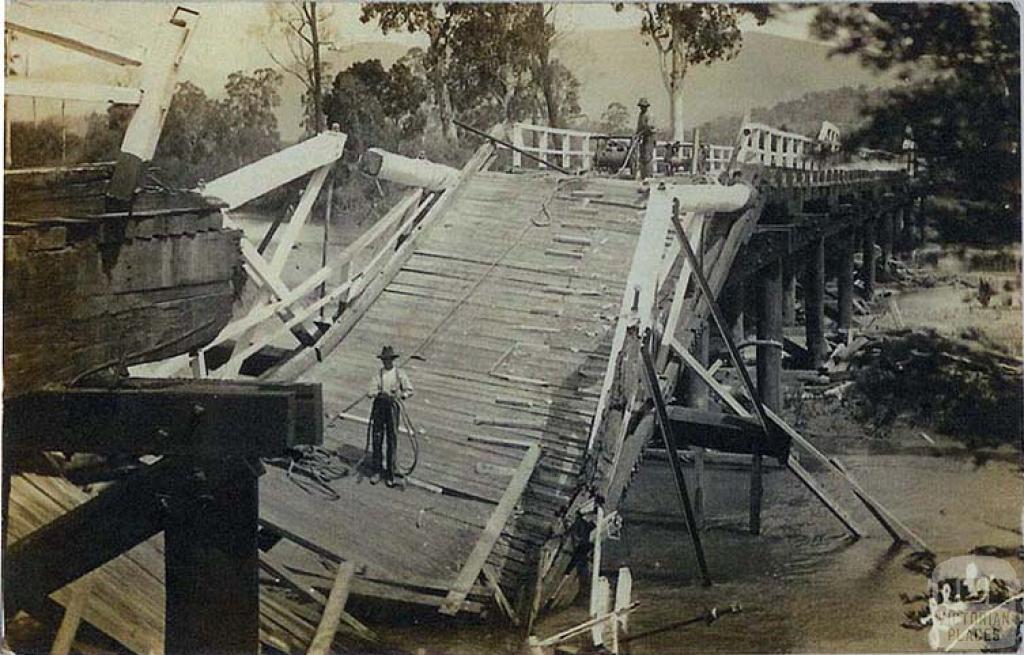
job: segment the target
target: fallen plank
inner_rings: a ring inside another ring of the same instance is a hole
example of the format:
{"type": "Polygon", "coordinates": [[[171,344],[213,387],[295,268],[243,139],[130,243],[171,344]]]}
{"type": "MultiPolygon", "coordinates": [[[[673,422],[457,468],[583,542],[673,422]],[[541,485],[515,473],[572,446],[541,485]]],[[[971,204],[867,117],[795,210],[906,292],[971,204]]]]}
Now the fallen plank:
{"type": "MultiPolygon", "coordinates": [[[[289,572],[285,566],[277,561],[270,553],[260,552],[259,557],[259,563],[262,568],[277,579],[287,584],[295,590],[314,602],[325,607],[328,599],[308,585],[301,582],[296,576],[289,572]]],[[[343,610],[341,613],[340,618],[359,635],[370,642],[379,640],[374,632],[353,616],[343,610]]]]}
{"type": "Polygon", "coordinates": [[[488,521],[481,536],[463,566],[457,578],[440,609],[441,614],[456,615],[480,574],[486,560],[502,532],[525,489],[540,457],[541,445],[535,444],[528,449],[517,470],[488,521]]]}
{"type": "Polygon", "coordinates": [[[332,643],[340,621],[344,612],[345,605],[349,596],[352,578],[355,570],[355,563],[351,560],[341,563],[338,567],[335,579],[322,616],[311,644],[307,651],[308,655],[328,655],[332,643]]]}

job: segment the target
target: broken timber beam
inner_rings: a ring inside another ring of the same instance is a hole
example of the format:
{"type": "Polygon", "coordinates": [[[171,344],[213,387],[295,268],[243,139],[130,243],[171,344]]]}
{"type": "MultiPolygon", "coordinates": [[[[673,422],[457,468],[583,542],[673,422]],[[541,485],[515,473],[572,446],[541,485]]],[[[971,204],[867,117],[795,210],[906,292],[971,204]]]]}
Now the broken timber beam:
{"type": "Polygon", "coordinates": [[[78,387],[36,391],[5,401],[3,434],[6,452],[15,454],[50,450],[104,454],[140,455],[149,454],[209,457],[277,455],[298,444],[319,444],[323,438],[322,392],[319,384],[278,385],[252,382],[221,382],[197,380],[129,379],[120,388],[78,387]]]}
{"type": "MultiPolygon", "coordinates": [[[[791,454],[786,460],[787,467],[795,473],[800,480],[826,507],[846,528],[854,538],[860,538],[864,533],[837,503],[827,495],[823,489],[815,483],[809,473],[807,473],[791,454]]],[[[703,379],[706,384],[739,415],[748,418],[753,415],[688,352],[683,349],[674,339],[669,342],[679,357],[703,379]]],[[[769,417],[774,414],[766,408],[766,413],[769,417]]]]}
{"type": "Polygon", "coordinates": [[[771,439],[766,440],[763,430],[757,420],[723,413],[702,410],[671,404],[667,409],[669,422],[682,445],[696,446],[722,452],[768,455],[780,457],[784,459],[789,449],[789,438],[773,432],[771,439]]]}
{"type": "MultiPolygon", "coordinates": [[[[160,497],[177,498],[179,511],[190,512],[201,503],[198,494],[191,491],[199,482],[192,477],[193,466],[180,458],[168,457],[101,492],[90,500],[9,546],[5,551],[4,609],[11,615],[18,609],[32,606],[53,592],[104,564],[163,530],[167,513],[160,497]],[[116,517],[116,529],[111,529],[111,517],[116,517]]],[[[218,465],[201,468],[204,479],[201,486],[207,490],[218,490],[234,473],[218,465]]]]}
{"type": "Polygon", "coordinates": [[[350,593],[351,583],[356,568],[354,561],[348,560],[339,565],[336,574],[324,611],[306,655],[328,655],[339,623],[344,613],[344,608],[350,593]]]}
{"type": "Polygon", "coordinates": [[[234,209],[285,184],[336,161],[342,156],[347,138],[345,133],[330,131],[321,133],[307,140],[273,154],[209,182],[198,191],[207,198],[225,203],[227,209],[234,209]]]}
{"type": "MultiPolygon", "coordinates": [[[[259,552],[259,566],[277,580],[286,584],[305,597],[321,606],[326,606],[328,599],[310,585],[304,583],[288,570],[286,566],[277,561],[269,552],[259,552]]],[[[375,642],[379,640],[374,632],[353,616],[343,609],[339,618],[364,639],[375,642]]]]}
{"type": "Polygon", "coordinates": [[[525,489],[541,455],[541,445],[535,444],[528,448],[515,473],[500,500],[498,505],[492,513],[481,535],[462,568],[439,611],[443,614],[453,615],[457,614],[480,574],[491,551],[499,538],[525,489]]]}

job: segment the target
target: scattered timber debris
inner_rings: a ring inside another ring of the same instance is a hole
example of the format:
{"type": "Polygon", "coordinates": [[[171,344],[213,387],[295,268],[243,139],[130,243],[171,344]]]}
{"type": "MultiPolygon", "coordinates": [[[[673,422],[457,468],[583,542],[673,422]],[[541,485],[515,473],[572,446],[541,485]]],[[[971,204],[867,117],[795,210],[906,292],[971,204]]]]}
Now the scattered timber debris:
{"type": "Polygon", "coordinates": [[[962,440],[971,449],[1015,442],[1021,433],[1022,361],[973,341],[943,337],[933,330],[904,330],[891,332],[871,340],[849,359],[854,383],[852,388],[860,411],[876,428],[885,431],[899,417],[907,418],[913,423],[932,426],[962,440]]]}

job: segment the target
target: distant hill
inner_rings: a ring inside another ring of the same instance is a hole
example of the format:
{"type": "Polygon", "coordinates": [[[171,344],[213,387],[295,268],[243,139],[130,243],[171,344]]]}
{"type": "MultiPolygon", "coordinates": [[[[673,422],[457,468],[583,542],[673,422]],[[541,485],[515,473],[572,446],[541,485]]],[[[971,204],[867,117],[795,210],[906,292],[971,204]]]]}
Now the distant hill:
{"type": "MultiPolygon", "coordinates": [[[[699,124],[726,115],[742,115],[747,109],[772,106],[779,102],[798,99],[810,92],[863,85],[868,88],[898,84],[894,77],[877,75],[863,68],[853,59],[843,57],[827,58],[828,48],[823,45],[760,33],[746,33],[741,53],[731,61],[691,67],[685,80],[686,103],[685,114],[689,125],[699,124]]],[[[557,46],[557,55],[575,74],[582,84],[581,109],[592,119],[598,119],[610,102],[619,102],[632,109],[640,96],[649,97],[656,126],[668,128],[668,95],[661,78],[657,55],[653,46],[646,46],[637,31],[626,29],[570,33],[563,36],[557,46]]]]}
{"type": "MultiPolygon", "coordinates": [[[[861,86],[856,88],[846,86],[836,89],[808,93],[797,99],[777,103],[769,108],[759,107],[751,109],[751,120],[812,137],[817,136],[823,120],[827,120],[837,126],[844,136],[863,126],[866,120],[864,110],[881,101],[885,93],[884,89],[861,86]]],[[[700,124],[702,139],[718,144],[730,144],[735,137],[742,121],[743,112],[734,112],[700,124]]]]}

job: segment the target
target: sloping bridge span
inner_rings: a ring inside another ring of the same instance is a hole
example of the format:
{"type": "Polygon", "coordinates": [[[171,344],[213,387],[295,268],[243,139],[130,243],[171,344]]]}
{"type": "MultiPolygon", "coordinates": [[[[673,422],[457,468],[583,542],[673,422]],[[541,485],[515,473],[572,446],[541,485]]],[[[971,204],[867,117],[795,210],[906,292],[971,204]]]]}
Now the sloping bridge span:
{"type": "MultiPolygon", "coordinates": [[[[697,174],[654,179],[646,183],[593,176],[566,176],[549,171],[491,172],[495,148],[485,143],[443,192],[409,194],[387,221],[353,245],[372,250],[367,264],[354,273],[349,262],[335,262],[289,292],[269,263],[242,240],[246,267],[257,288],[256,300],[228,326],[238,334],[276,315],[294,329],[307,325],[316,303],[282,316],[283,309],[342,267],[349,267],[329,299],[342,303],[326,331],[261,376],[266,381],[298,381],[323,384],[326,445],[354,464],[364,459],[369,402],[365,396],[382,344],[394,345],[417,391],[405,404],[419,441],[418,461],[403,490],[371,484],[354,470],[325,490],[284,465],[269,463],[260,483],[262,640],[286,652],[304,652],[320,615],[314,590],[329,587],[339,561],[357,563],[352,595],[435,608],[445,613],[501,611],[512,621],[525,622],[559,596],[574,558],[587,547],[588,517],[596,502],[615,510],[656,428],[642,376],[641,350],[647,343],[658,368],[661,395],[672,398],[679,372],[678,352],[689,350],[694,330],[710,311],[670,222],[677,199],[679,224],[696,251],[712,294],[829,236],[885,215],[905,224],[909,187],[904,174],[884,169],[786,170],[757,165],[734,165],[734,189],[697,174]]],[[[161,652],[163,595],[134,585],[120,593],[114,581],[141,569],[150,588],[163,590],[162,540],[154,537],[101,568],[97,575],[114,601],[87,607],[85,618],[137,652],[161,652]]],[[[14,483],[33,511],[16,515],[10,529],[15,540],[88,498],[63,481],[31,476],[14,483]]],[[[410,442],[401,434],[399,465],[410,464],[410,442]]],[[[334,153],[344,136],[321,139],[334,153]]],[[[163,365],[168,374],[181,375],[181,362],[163,365]]],[[[347,615],[348,628],[361,633],[361,623],[347,615]]],[[[73,585],[54,596],[66,603],[73,585]]]]}

